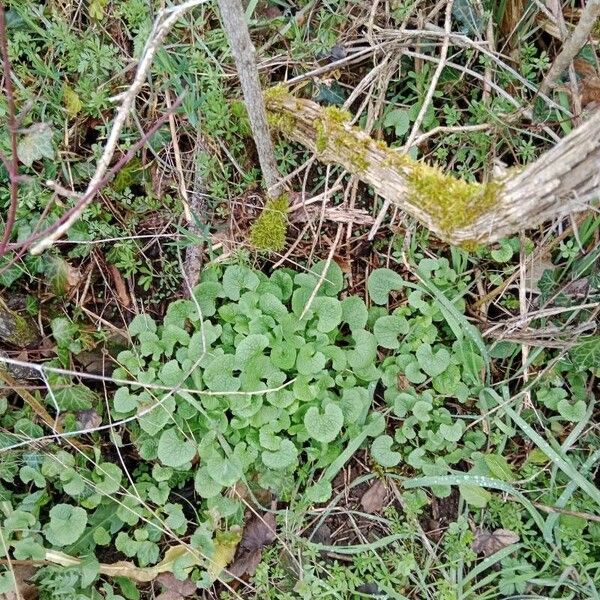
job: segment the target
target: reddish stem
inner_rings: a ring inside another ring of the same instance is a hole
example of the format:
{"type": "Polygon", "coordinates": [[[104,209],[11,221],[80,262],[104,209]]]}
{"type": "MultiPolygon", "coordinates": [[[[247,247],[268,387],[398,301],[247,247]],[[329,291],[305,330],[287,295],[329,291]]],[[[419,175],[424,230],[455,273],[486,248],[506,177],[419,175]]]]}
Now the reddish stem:
{"type": "Polygon", "coordinates": [[[6,28],[5,10],[4,5],[0,2],[0,53],[2,58],[4,77],[4,87],[6,95],[8,110],[8,128],[10,136],[11,148],[12,155],[10,161],[4,156],[2,161],[7,168],[10,181],[10,204],[5,225],[5,229],[0,244],[0,255],[4,252],[7,245],[10,239],[15,222],[18,203],[18,167],[17,144],[17,127],[16,112],[12,82],[12,72],[8,52],[8,46],[6,28]]]}
{"type": "MultiPolygon", "coordinates": [[[[183,96],[179,96],[172,105],[170,110],[163,115],[129,148],[98,183],[88,194],[82,195],[74,206],[61,216],[59,220],[40,232],[21,242],[9,244],[7,250],[16,250],[20,248],[28,248],[35,242],[51,234],[65,222],[70,216],[79,212],[83,206],[89,204],[95,195],[111,181],[117,174],[135,155],[140,149],[158,129],[168,121],[169,117],[181,104],[183,100],[183,96]]],[[[0,256],[3,254],[0,249],[0,256]]]]}

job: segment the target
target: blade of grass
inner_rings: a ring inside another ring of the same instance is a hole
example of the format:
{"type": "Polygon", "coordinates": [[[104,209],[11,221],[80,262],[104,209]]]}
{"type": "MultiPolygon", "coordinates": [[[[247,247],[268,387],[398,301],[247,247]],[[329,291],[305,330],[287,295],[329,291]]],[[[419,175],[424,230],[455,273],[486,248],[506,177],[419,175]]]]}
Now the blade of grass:
{"type": "Polygon", "coordinates": [[[440,485],[468,485],[499,490],[505,492],[518,499],[530,514],[538,527],[542,532],[544,527],[544,520],[539,512],[527,498],[513,486],[503,481],[487,477],[465,474],[460,475],[429,476],[403,480],[403,488],[408,489],[419,487],[430,487],[440,485]]]}
{"type": "Polygon", "coordinates": [[[549,443],[545,440],[519,415],[510,407],[506,406],[505,411],[512,420],[535,445],[560,469],[579,487],[593,499],[596,504],[600,507],[600,490],[582,475],[572,464],[562,457],[551,447],[549,443]]]}

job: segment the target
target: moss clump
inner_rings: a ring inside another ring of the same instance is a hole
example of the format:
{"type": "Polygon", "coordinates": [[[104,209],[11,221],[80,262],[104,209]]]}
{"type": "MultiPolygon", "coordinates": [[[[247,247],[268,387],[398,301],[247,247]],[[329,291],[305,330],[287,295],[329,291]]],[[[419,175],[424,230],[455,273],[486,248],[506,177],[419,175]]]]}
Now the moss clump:
{"type": "Polygon", "coordinates": [[[340,157],[347,158],[353,170],[358,173],[365,171],[369,166],[369,162],[366,157],[369,149],[370,139],[367,137],[363,138],[357,138],[356,134],[347,130],[345,126],[351,119],[350,113],[338,107],[328,107],[323,110],[323,117],[319,118],[315,124],[316,133],[315,144],[318,153],[322,153],[328,150],[340,157]]]}
{"type": "Polygon", "coordinates": [[[501,184],[495,183],[480,184],[469,182],[451,175],[445,174],[441,169],[415,161],[409,170],[407,178],[410,186],[409,201],[429,214],[438,225],[442,231],[451,232],[472,224],[479,216],[486,212],[495,204],[501,184]]]}
{"type": "Polygon", "coordinates": [[[289,208],[289,201],[287,195],[282,195],[276,198],[272,198],[268,200],[261,214],[251,227],[250,236],[250,242],[257,250],[266,251],[280,251],[284,249],[287,229],[287,212],[289,208]]]}
{"type": "Polygon", "coordinates": [[[296,124],[296,120],[290,112],[279,109],[274,111],[270,110],[273,106],[277,107],[277,105],[283,103],[291,97],[288,90],[282,85],[277,85],[265,91],[263,95],[267,112],[267,118],[269,126],[285,134],[291,133],[295,128],[296,124]]]}
{"type": "Polygon", "coordinates": [[[406,155],[401,155],[389,150],[381,166],[399,170],[405,174],[409,189],[407,199],[409,203],[427,213],[438,226],[441,232],[450,233],[473,224],[477,218],[489,211],[496,203],[503,183],[495,182],[481,184],[467,181],[445,172],[441,169],[413,159],[406,155]]]}

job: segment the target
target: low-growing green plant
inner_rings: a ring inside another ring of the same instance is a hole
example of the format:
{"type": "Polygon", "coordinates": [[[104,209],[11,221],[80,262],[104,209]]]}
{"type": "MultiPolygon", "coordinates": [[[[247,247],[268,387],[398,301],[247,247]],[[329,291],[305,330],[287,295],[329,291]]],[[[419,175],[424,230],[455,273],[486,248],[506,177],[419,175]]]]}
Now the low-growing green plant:
{"type": "MultiPolygon", "coordinates": [[[[498,396],[490,391],[486,348],[462,315],[464,300],[455,294],[456,274],[446,259],[425,259],[415,269],[423,284],[409,282],[390,269],[376,269],[366,283],[372,307],[358,296],[344,295],[344,276],[336,262],[319,261],[308,273],[277,269],[270,276],[241,264],[206,268],[191,298],[171,302],[161,323],[146,314],[137,315],[127,328],[134,344],[119,354],[113,376],[119,385],[109,406],[113,423],[125,426],[112,441],[118,445],[131,444],[128,478],[122,467],[96,449],[93,455],[27,450],[18,461],[2,462],[0,478],[9,483],[18,480],[32,487],[25,495],[0,486],[1,495],[10,507],[4,519],[5,545],[16,559],[41,559],[49,548],[60,548],[78,557],[112,546],[142,567],[159,563],[164,539],[192,534],[191,548],[202,556],[180,567],[202,585],[213,582],[223,568],[211,568],[228,544],[235,546],[244,517],[243,503],[227,494],[232,487],[242,486],[252,493],[268,489],[282,501],[293,502],[299,485],[305,488],[304,503],[328,502],[341,455],[354,443],[368,446],[375,465],[394,474],[397,467],[434,478],[462,471],[467,463],[471,474],[513,482],[515,473],[494,447],[507,439],[491,431],[509,433],[501,415],[485,415],[498,404],[498,396]],[[182,499],[196,494],[193,515],[182,499]]],[[[597,364],[598,345],[594,337],[578,346],[537,393],[537,400],[564,423],[583,420],[589,400],[585,387],[587,369],[597,364]],[[568,367],[578,354],[578,367],[568,367]]],[[[102,410],[98,395],[84,386],[71,386],[64,375],[49,372],[46,404],[63,414],[66,429],[75,431],[82,411],[102,410]]],[[[54,319],[52,325],[62,365],[68,365],[69,353],[79,353],[87,345],[86,334],[65,318],[54,319]]],[[[4,414],[2,425],[20,436],[42,437],[42,428],[30,421],[29,408],[4,414]]],[[[494,498],[488,490],[474,485],[459,485],[462,498],[474,508],[487,506],[494,498]]],[[[449,495],[451,486],[432,483],[432,492],[441,497],[449,495]]]]}

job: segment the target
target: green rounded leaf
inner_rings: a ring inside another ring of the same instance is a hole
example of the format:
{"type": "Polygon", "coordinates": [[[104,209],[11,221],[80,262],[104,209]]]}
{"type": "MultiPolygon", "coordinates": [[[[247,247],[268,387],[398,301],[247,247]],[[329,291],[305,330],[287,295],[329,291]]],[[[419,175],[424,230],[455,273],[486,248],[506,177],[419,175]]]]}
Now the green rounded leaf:
{"type": "Polygon", "coordinates": [[[342,320],[342,309],[340,301],[335,298],[324,296],[319,296],[314,299],[311,307],[314,313],[318,318],[317,329],[321,332],[327,333],[332,331],[338,327],[342,320]]]}
{"type": "Polygon", "coordinates": [[[238,377],[233,376],[233,372],[237,367],[237,360],[234,355],[226,354],[224,355],[216,356],[203,373],[203,378],[209,390],[217,392],[234,392],[239,390],[241,383],[238,377]]]}
{"type": "Polygon", "coordinates": [[[340,407],[335,404],[331,403],[325,406],[322,413],[315,407],[310,407],[307,411],[304,417],[304,424],[310,436],[317,441],[324,443],[328,443],[332,441],[337,437],[341,430],[344,422],[344,415],[340,407]]]}
{"type": "Polygon", "coordinates": [[[173,427],[162,432],[161,436],[158,443],[158,458],[164,465],[176,468],[181,467],[192,461],[197,451],[196,445],[190,441],[181,439],[173,427]]]}
{"type": "Polygon", "coordinates": [[[194,486],[197,493],[203,498],[212,498],[218,496],[221,491],[223,486],[213,479],[207,467],[200,467],[196,472],[194,479],[194,486]]]}
{"type": "Polygon", "coordinates": [[[348,324],[348,325],[352,331],[364,329],[367,323],[368,317],[368,311],[365,303],[362,298],[355,296],[348,296],[342,300],[341,304],[342,312],[342,321],[348,324]]]}
{"type": "Polygon", "coordinates": [[[279,450],[275,451],[263,451],[261,457],[264,464],[267,468],[275,470],[281,470],[289,468],[297,462],[298,452],[292,441],[285,439],[281,443],[279,450]]]}
{"type": "Polygon", "coordinates": [[[388,268],[381,268],[373,271],[369,276],[367,284],[369,294],[372,301],[376,304],[383,305],[388,302],[389,292],[402,289],[405,283],[400,275],[388,268]]]}
{"type": "Polygon", "coordinates": [[[419,365],[416,361],[412,361],[406,365],[405,370],[405,375],[409,382],[415,384],[420,384],[427,380],[427,376],[420,370],[419,365]]]}
{"type": "Polygon", "coordinates": [[[560,415],[565,419],[572,422],[579,422],[584,419],[587,411],[587,405],[582,399],[572,404],[566,399],[561,399],[557,405],[557,409],[560,415]]]}
{"type": "Polygon", "coordinates": [[[83,508],[77,507],[67,504],[57,504],[49,512],[50,521],[45,532],[46,539],[54,546],[65,546],[73,544],[77,541],[84,532],[87,522],[87,513],[83,508]]]}
{"type": "Polygon", "coordinates": [[[401,460],[401,454],[391,450],[393,439],[388,435],[381,435],[373,440],[371,447],[371,455],[376,462],[383,467],[390,468],[399,464],[401,460]]]}
{"type": "Polygon", "coordinates": [[[348,362],[352,368],[356,370],[365,369],[373,365],[377,356],[377,343],[374,335],[368,331],[362,330],[353,331],[352,336],[354,340],[354,348],[348,354],[348,362]]]}
{"type": "Polygon", "coordinates": [[[332,486],[330,482],[324,479],[306,488],[304,497],[310,502],[317,504],[327,502],[331,498],[332,492],[332,486]]]}
{"type": "Polygon", "coordinates": [[[145,332],[156,333],[157,329],[157,326],[155,322],[149,315],[145,314],[140,314],[135,317],[131,322],[128,327],[128,331],[131,337],[137,336],[141,333],[145,332]]]}
{"type": "Polygon", "coordinates": [[[373,327],[373,332],[379,346],[389,349],[396,349],[400,347],[399,336],[408,334],[409,330],[409,325],[407,321],[404,317],[397,315],[391,315],[378,318],[373,327]]]}
{"type": "Polygon", "coordinates": [[[239,301],[241,290],[256,290],[260,282],[259,278],[252,270],[245,266],[241,265],[231,265],[226,268],[223,278],[223,290],[226,296],[232,300],[239,301]]]}
{"type": "Polygon", "coordinates": [[[442,348],[438,349],[434,354],[430,345],[428,344],[423,344],[416,350],[416,355],[420,368],[431,377],[436,377],[445,371],[450,364],[451,359],[450,354],[446,349],[442,348]]]}
{"type": "Polygon", "coordinates": [[[463,434],[464,430],[464,424],[462,420],[457,420],[451,425],[441,424],[438,431],[442,438],[447,441],[452,442],[458,442],[461,438],[463,434]]]}

